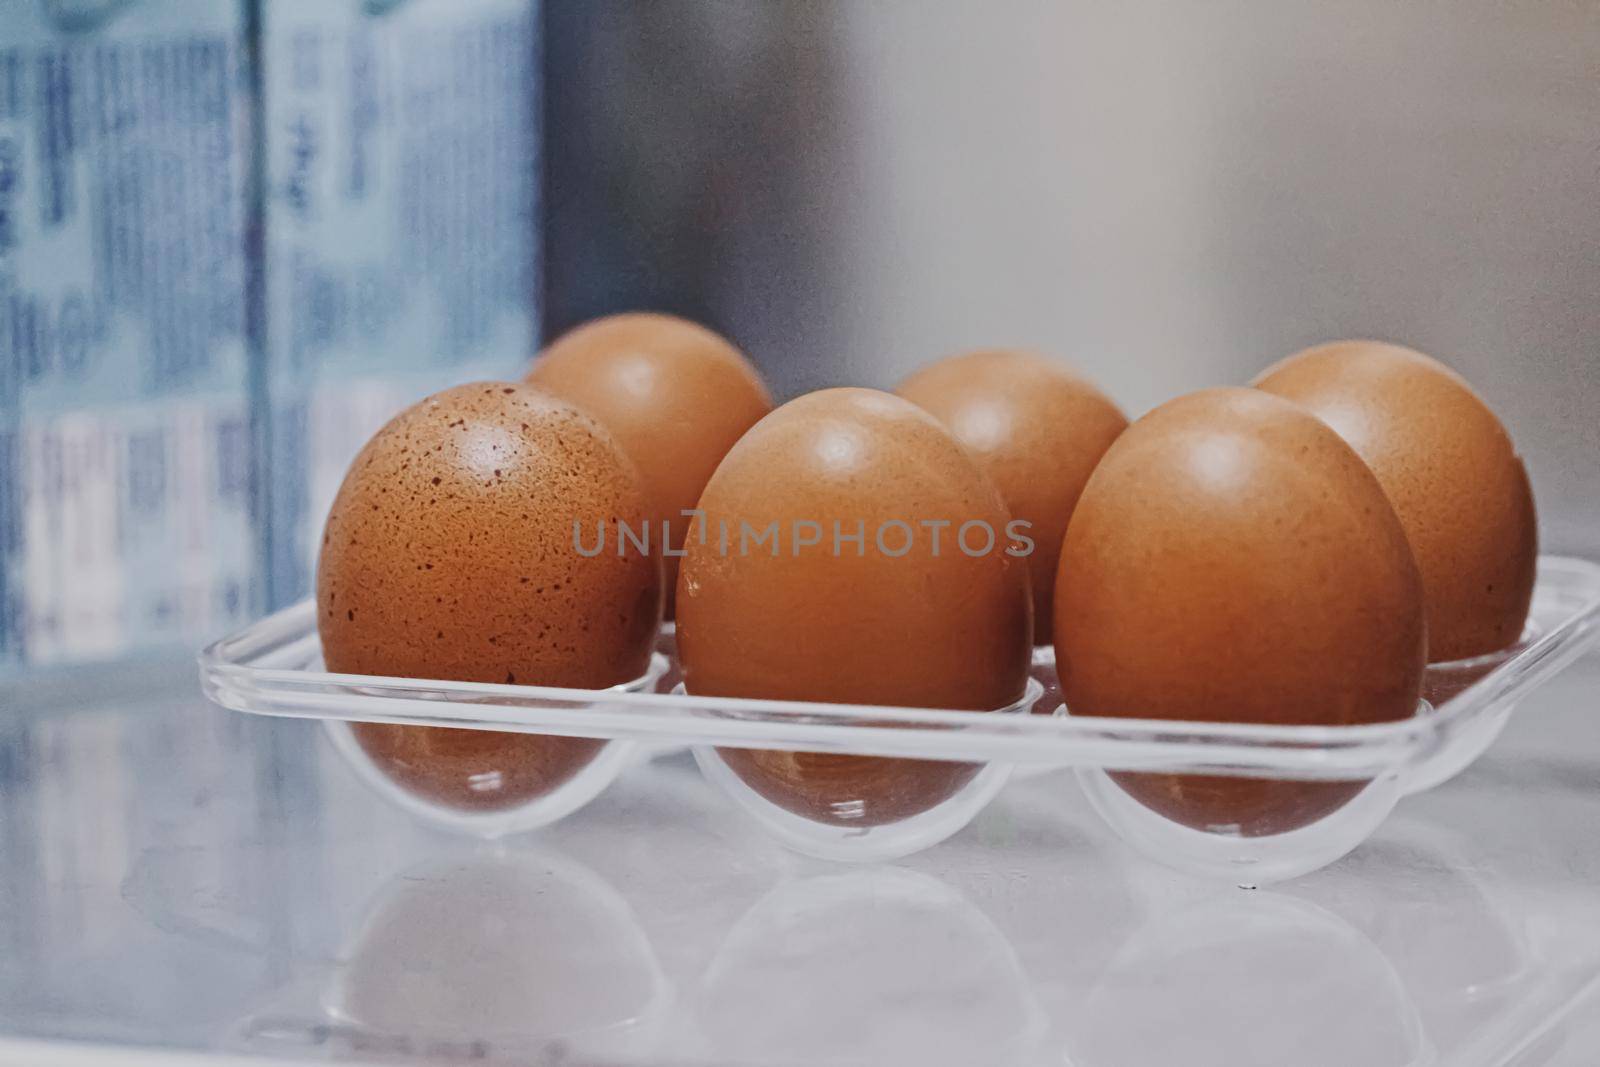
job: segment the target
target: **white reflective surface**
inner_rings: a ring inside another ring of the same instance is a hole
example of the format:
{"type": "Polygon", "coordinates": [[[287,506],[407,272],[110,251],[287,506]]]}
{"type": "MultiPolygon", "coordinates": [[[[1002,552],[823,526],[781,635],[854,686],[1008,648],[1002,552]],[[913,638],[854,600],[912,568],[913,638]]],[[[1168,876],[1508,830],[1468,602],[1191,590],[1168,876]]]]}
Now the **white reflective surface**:
{"type": "Polygon", "coordinates": [[[1599,1058],[1594,987],[1600,973],[1600,662],[1590,657],[1532,695],[1488,756],[1440,789],[1403,800],[1373,838],[1331,867],[1271,889],[1246,892],[1171,874],[1131,853],[1092,815],[1069,770],[1012,782],[961,835],[895,865],[838,867],[785,852],[706,784],[684,753],[632,768],[591,805],[541,832],[480,843],[434,831],[365,787],[312,723],[230,715],[193,694],[186,664],[173,669],[173,699],[125,706],[102,701],[39,718],[5,700],[0,754],[0,1063],[15,1040],[221,1051],[313,1060],[600,1064],[1008,1064],[1086,1067],[1173,1062],[1252,1064],[1467,1064],[1576,1067],[1599,1058]]]}

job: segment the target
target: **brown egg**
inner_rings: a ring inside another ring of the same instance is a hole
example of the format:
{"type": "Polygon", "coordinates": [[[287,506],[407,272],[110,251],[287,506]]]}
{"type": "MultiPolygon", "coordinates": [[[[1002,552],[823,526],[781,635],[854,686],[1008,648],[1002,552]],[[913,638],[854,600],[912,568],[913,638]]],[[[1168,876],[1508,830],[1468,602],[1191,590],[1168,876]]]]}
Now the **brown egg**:
{"type": "Polygon", "coordinates": [[[997,485],[1013,517],[1027,521],[1037,549],[1028,557],[1035,610],[1035,641],[1043,645],[1051,641],[1053,591],[1061,541],[1079,495],[1101,456],[1128,424],[1123,412],[1090,382],[1070,370],[1035,353],[1016,350],[986,350],[948,358],[922,369],[901,383],[896,392],[933,414],[970,450],[997,485]]]}
{"type": "MultiPolygon", "coordinates": [[[[1371,471],[1330,428],[1295,405],[1252,389],[1210,389],[1171,401],[1134,423],[1109,449],[1084,490],[1064,540],[1057,579],[1055,648],[1066,704],[1072,714],[1211,722],[1311,725],[1366,724],[1402,719],[1416,712],[1426,646],[1420,578],[1400,524],[1371,471]]],[[[1159,773],[1117,773],[1112,777],[1144,805],[1189,827],[1257,836],[1299,829],[1338,808],[1361,788],[1362,782],[1307,783],[1159,773]]]]}
{"type": "MultiPolygon", "coordinates": [[[[610,435],[589,416],[528,386],[484,381],[447,390],[413,405],[381,429],[354,460],[327,519],[317,576],[318,622],[327,669],[343,673],[597,689],[624,683],[645,673],[660,620],[660,559],[629,551],[583,555],[576,550],[574,523],[582,523],[584,546],[592,545],[599,522],[642,519],[647,505],[637,472],[610,435]]],[[[500,810],[540,797],[568,780],[600,751],[602,741],[444,728],[363,724],[353,727],[358,742],[383,771],[418,794],[450,807],[473,810],[500,810]]]]}
{"type": "Polygon", "coordinates": [[[1458,375],[1430,357],[1401,346],[1369,341],[1347,341],[1312,347],[1265,370],[1253,386],[1295,401],[1328,423],[1359,453],[1378,477],[1404,526],[1423,577],[1428,622],[1430,662],[1451,661],[1498,651],[1516,642],[1523,632],[1531,599],[1537,556],[1537,521],[1527,473],[1506,430],[1485,403],[1458,375]]]}
{"type": "MultiPolygon", "coordinates": [[[[1007,513],[994,485],[935,419],[905,400],[868,389],[833,389],[802,396],[762,420],[731,450],[702,494],[705,539],[691,535],[678,582],[678,640],[687,689],[703,695],[985,710],[1008,706],[1023,696],[1030,658],[1031,612],[1025,560],[1008,554],[1007,513]]],[[[932,807],[958,791],[979,770],[975,765],[868,757],[729,749],[721,753],[734,772],[772,803],[818,821],[861,828],[896,821],[932,807]]]]}
{"type": "MultiPolygon", "coordinates": [[[[613,432],[637,464],[652,496],[651,530],[654,537],[670,527],[672,551],[681,550],[689,521],[681,513],[694,507],[707,481],[725,454],[748,428],[773,408],[770,394],[755,368],[726,340],[704,327],[667,314],[626,313],[599,319],[574,329],[549,346],[534,363],[526,380],[594,415],[613,432]]],[[[669,554],[664,561],[668,618],[673,616],[673,597],[679,558],[669,554]]]]}

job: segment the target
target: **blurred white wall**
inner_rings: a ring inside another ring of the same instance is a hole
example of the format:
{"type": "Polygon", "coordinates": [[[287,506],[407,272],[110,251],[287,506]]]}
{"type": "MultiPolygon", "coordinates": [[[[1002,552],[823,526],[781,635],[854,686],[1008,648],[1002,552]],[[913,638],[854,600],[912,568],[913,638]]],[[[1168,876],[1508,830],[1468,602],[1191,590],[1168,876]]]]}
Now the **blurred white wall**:
{"type": "MultiPolygon", "coordinates": [[[[629,84],[636,100],[699,102],[691,132],[673,140],[673,158],[701,161],[695,246],[711,252],[697,304],[748,348],[786,394],[836,381],[888,386],[920,362],[974,345],[1032,344],[1079,364],[1134,413],[1201,385],[1244,381],[1271,360],[1315,341],[1358,334],[1404,341],[1445,359],[1466,375],[1502,414],[1530,463],[1551,548],[1600,547],[1600,10],[1578,2],[1229,0],[1204,5],[1150,0],[1017,1],[968,4],[889,0],[752,6],[705,1],[662,5],[614,4],[607,39],[628,34],[638,67],[593,69],[598,85],[629,84]]],[[[621,102],[611,119],[626,126],[632,110],[621,102]]]]}

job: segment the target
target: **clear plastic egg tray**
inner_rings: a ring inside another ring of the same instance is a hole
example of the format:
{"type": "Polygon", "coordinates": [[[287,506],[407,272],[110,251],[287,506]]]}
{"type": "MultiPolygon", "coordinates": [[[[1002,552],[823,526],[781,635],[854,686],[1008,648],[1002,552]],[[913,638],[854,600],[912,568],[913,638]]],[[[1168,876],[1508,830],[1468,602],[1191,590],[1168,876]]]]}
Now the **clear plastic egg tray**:
{"type": "MultiPolygon", "coordinates": [[[[1026,698],[1010,708],[983,712],[696,697],[677,686],[670,626],[645,678],[605,691],[333,674],[323,671],[313,604],[307,600],[204,649],[199,659],[203,689],[214,702],[238,712],[321,720],[338,750],[371,786],[426,821],[462,832],[491,837],[533,830],[577,810],[656,747],[690,746],[706,777],[780,841],[807,854],[838,860],[883,860],[915,852],[956,833],[998,795],[1013,772],[1070,766],[1097,812],[1126,842],[1153,859],[1191,873],[1253,886],[1296,876],[1332,862],[1368,838],[1402,796],[1437,785],[1465,768],[1492,743],[1521,698],[1600,640],[1600,565],[1577,558],[1543,556],[1526,633],[1516,646],[1491,656],[1429,667],[1418,715],[1398,722],[1350,727],[1275,726],[1075,717],[1062,707],[1050,650],[1039,648],[1026,698]],[[515,808],[482,812],[445,807],[409,793],[377,768],[351,735],[351,721],[611,739],[596,758],[560,787],[515,808]],[[818,821],[774,804],[734,773],[718,748],[818,752],[980,764],[980,769],[933,806],[890,823],[851,827],[847,817],[818,821]],[[1281,833],[1252,837],[1220,827],[1197,829],[1169,820],[1126,793],[1107,772],[1140,771],[1283,780],[1363,783],[1349,800],[1315,822],[1281,833]]],[[[1079,803],[1076,791],[1063,789],[1062,804],[1079,803]]]]}

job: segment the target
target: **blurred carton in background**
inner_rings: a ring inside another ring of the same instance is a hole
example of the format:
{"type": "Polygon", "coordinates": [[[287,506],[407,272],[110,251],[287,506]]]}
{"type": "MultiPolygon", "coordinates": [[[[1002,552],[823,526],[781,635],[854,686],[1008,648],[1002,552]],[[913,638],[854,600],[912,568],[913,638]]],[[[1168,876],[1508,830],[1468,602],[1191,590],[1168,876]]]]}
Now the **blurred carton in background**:
{"type": "Polygon", "coordinates": [[[309,593],[323,518],[351,459],[372,433],[404,405],[454,382],[519,375],[531,353],[537,335],[539,110],[537,6],[524,0],[402,0],[383,4],[353,0],[262,0],[261,30],[267,172],[264,343],[270,478],[267,484],[269,600],[275,608],[309,593]]]}
{"type": "Polygon", "coordinates": [[[411,401],[461,379],[517,375],[533,350],[538,324],[539,8],[529,0],[254,0],[0,0],[0,671],[174,657],[308,591],[322,517],[354,452],[381,423],[411,401]]]}
{"type": "Polygon", "coordinates": [[[0,412],[0,660],[48,667],[192,646],[194,635],[222,631],[249,618],[261,593],[251,514],[249,352],[246,333],[245,236],[248,213],[250,102],[246,90],[246,13],[240,4],[203,0],[136,3],[0,0],[0,412]]]}

